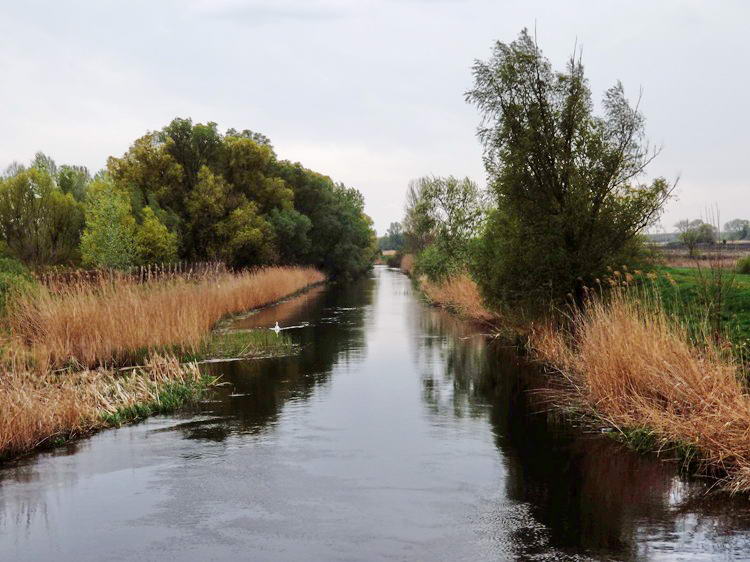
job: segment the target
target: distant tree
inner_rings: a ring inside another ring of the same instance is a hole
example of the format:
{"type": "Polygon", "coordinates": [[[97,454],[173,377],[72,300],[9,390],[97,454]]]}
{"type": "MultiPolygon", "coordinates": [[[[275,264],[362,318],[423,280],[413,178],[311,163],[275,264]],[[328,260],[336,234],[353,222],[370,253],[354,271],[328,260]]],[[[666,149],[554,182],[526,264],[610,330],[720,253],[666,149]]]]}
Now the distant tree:
{"type": "Polygon", "coordinates": [[[267,146],[273,148],[272,144],[269,138],[264,134],[246,129],[239,131],[233,128],[227,130],[225,137],[238,137],[250,139],[258,144],[267,146]]]}
{"type": "Polygon", "coordinates": [[[107,179],[99,179],[92,182],[86,206],[85,219],[86,224],[81,240],[81,253],[84,265],[91,267],[108,267],[122,269],[138,264],[140,260],[137,238],[137,227],[127,193],[120,191],[107,179]]]}
{"type": "Polygon", "coordinates": [[[675,224],[679,234],[678,238],[688,249],[690,257],[694,256],[697,245],[702,243],[707,244],[716,242],[718,233],[714,226],[699,219],[693,220],[682,220],[675,224]]]}
{"type": "Polygon", "coordinates": [[[662,177],[648,183],[641,180],[646,167],[655,156],[644,139],[644,117],[627,100],[621,83],[609,89],[603,98],[603,116],[596,116],[580,58],[572,57],[564,71],[555,71],[526,30],[511,44],[496,43],[489,61],[476,61],[473,68],[474,86],[465,96],[481,110],[482,120],[478,133],[483,144],[485,165],[497,209],[490,214],[480,246],[476,274],[485,295],[495,301],[525,301],[532,304],[551,299],[562,299],[582,284],[606,273],[606,267],[632,263],[640,249],[639,233],[655,221],[673,188],[662,177]]]}
{"type": "Polygon", "coordinates": [[[170,232],[166,226],[162,223],[150,207],[146,206],[142,210],[142,223],[138,225],[135,238],[140,262],[147,264],[171,263],[178,259],[178,241],[176,233],[170,232]]]}
{"type": "Polygon", "coordinates": [[[278,161],[268,138],[252,131],[229,129],[225,135],[218,133],[215,123],[202,124],[178,118],[159,131],[149,133],[137,140],[123,157],[108,159],[108,171],[120,192],[127,193],[135,220],[143,224],[145,207],[149,207],[167,230],[178,234],[180,258],[190,260],[223,259],[238,267],[280,262],[313,264],[333,274],[348,277],[355,276],[368,268],[374,258],[371,243],[372,227],[356,191],[338,187],[327,177],[291,163],[278,161]]]}
{"type": "Polygon", "coordinates": [[[28,169],[18,166],[10,177],[0,180],[0,237],[11,255],[31,266],[51,265],[69,263],[77,258],[79,241],[83,224],[83,212],[81,204],[77,202],[71,194],[65,193],[58,188],[48,168],[43,166],[34,166],[28,169]]]}
{"type": "Polygon", "coordinates": [[[86,167],[80,166],[62,165],[57,169],[56,179],[58,187],[65,193],[71,194],[75,200],[81,202],[85,200],[87,187],[91,179],[90,175],[86,167]]]}
{"type": "Polygon", "coordinates": [[[750,220],[742,219],[735,219],[728,222],[724,225],[724,230],[732,239],[739,240],[745,240],[750,238],[750,220]]]}
{"type": "Polygon", "coordinates": [[[391,222],[384,236],[379,239],[379,247],[381,251],[392,250],[401,251],[404,246],[404,235],[402,226],[400,222],[391,222]]]}
{"type": "Polygon", "coordinates": [[[404,222],[407,237],[414,252],[421,252],[431,248],[425,259],[440,266],[439,270],[432,267],[427,268],[438,277],[460,268],[467,263],[469,255],[469,243],[477,235],[486,215],[487,205],[485,193],[469,178],[458,179],[452,176],[444,177],[424,177],[410,183],[406,213],[404,222]]]}

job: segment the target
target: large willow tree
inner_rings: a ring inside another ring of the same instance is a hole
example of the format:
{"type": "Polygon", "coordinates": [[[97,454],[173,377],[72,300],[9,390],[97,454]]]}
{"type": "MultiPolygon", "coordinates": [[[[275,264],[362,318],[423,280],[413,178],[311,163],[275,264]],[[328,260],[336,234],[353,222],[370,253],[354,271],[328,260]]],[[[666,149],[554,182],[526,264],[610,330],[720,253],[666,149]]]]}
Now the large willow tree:
{"type": "Polygon", "coordinates": [[[605,93],[601,115],[594,115],[591,95],[580,58],[572,57],[564,71],[555,71],[526,30],[511,44],[497,42],[488,61],[477,61],[473,68],[474,86],[465,96],[478,107],[483,117],[478,133],[484,147],[484,157],[489,183],[498,207],[487,221],[476,274],[487,296],[496,301],[561,299],[575,287],[607,272],[605,268],[633,262],[639,251],[639,233],[657,218],[673,187],[662,178],[644,181],[645,168],[658,152],[650,149],[644,135],[644,119],[637,106],[630,105],[619,82],[605,93]]]}

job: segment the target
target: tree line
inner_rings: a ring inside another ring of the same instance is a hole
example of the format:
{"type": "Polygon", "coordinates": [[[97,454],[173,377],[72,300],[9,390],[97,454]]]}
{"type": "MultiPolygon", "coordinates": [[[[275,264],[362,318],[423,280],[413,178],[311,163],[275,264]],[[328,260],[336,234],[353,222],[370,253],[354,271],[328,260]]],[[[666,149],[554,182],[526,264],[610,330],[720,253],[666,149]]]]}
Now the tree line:
{"type": "Polygon", "coordinates": [[[436,279],[459,272],[468,272],[477,282],[489,304],[501,306],[527,305],[531,308],[568,299],[572,295],[580,298],[582,287],[596,282],[624,265],[634,267],[647,261],[649,252],[642,233],[658,219],[675,186],[664,178],[646,179],[646,167],[660,152],[650,146],[644,135],[645,120],[637,103],[631,104],[619,82],[604,93],[600,113],[596,113],[580,55],[575,52],[562,70],[555,70],[525,29],[513,43],[496,42],[489,58],[473,64],[473,86],[466,94],[466,101],[477,107],[482,118],[478,130],[487,177],[486,190],[469,179],[424,177],[410,184],[403,226],[407,249],[416,254],[416,271],[436,279]]]}
{"type": "Polygon", "coordinates": [[[219,132],[215,123],[194,124],[191,119],[176,118],[160,131],[149,132],[137,139],[122,157],[109,157],[106,168],[92,176],[83,166],[58,165],[50,157],[39,152],[29,166],[13,163],[0,178],[0,240],[2,253],[35,268],[58,265],[123,268],[141,264],[217,260],[236,268],[273,264],[308,264],[318,266],[336,277],[353,278],[369,268],[377,252],[377,241],[361,193],[297,163],[278,159],[268,138],[251,130],[219,132]]]}

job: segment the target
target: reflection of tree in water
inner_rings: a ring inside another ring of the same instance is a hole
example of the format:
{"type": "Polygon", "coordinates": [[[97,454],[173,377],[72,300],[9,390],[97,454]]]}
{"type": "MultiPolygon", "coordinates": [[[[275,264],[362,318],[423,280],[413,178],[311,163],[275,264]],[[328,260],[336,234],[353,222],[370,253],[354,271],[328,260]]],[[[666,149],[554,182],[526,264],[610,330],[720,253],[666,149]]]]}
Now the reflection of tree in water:
{"type": "Polygon", "coordinates": [[[582,549],[592,555],[643,556],[649,553],[649,541],[673,542],[676,537],[697,549],[703,538],[739,551],[750,546],[746,535],[731,532],[750,528],[747,501],[722,497],[717,501],[705,496],[706,484],[678,478],[676,465],[632,452],[610,439],[576,427],[551,410],[541,391],[550,383],[537,367],[527,364],[512,348],[476,335],[481,330],[438,310],[415,306],[409,313],[418,338],[415,352],[423,383],[423,399],[432,416],[474,417],[488,416],[507,471],[505,485],[507,497],[528,506],[533,517],[547,527],[541,541],[538,530],[521,525],[511,536],[520,557],[548,552],[550,546],[563,551],[578,552],[582,549]]]}
{"type": "MultiPolygon", "coordinates": [[[[179,426],[187,438],[222,441],[232,433],[261,433],[274,425],[285,404],[291,401],[305,401],[322,385],[327,384],[334,365],[360,361],[365,351],[365,326],[368,316],[368,306],[372,304],[377,286],[373,279],[368,278],[351,285],[336,286],[300,297],[302,304],[288,301],[283,309],[275,312],[271,309],[262,312],[261,322],[267,322],[272,318],[283,326],[296,325],[309,322],[309,326],[287,332],[301,350],[295,356],[210,364],[207,369],[231,384],[219,387],[212,398],[217,401],[206,405],[202,413],[212,414],[212,419],[191,421],[179,426]]],[[[243,328],[247,323],[251,318],[242,320],[243,328]]]]}
{"type": "MultiPolygon", "coordinates": [[[[307,400],[318,386],[327,382],[335,364],[358,361],[365,351],[365,326],[377,286],[372,279],[365,279],[355,285],[314,290],[281,304],[275,312],[270,308],[260,312],[255,321],[265,322],[272,316],[284,326],[309,321],[310,327],[288,332],[301,349],[294,357],[214,364],[208,367],[233,385],[220,387],[213,399],[219,401],[206,404],[201,416],[149,432],[178,431],[187,438],[222,442],[232,433],[258,433],[273,425],[287,401],[307,400]],[[229,394],[246,394],[231,398],[229,394]]],[[[88,441],[75,442],[7,464],[0,471],[0,529],[29,528],[34,524],[47,525],[47,493],[50,477],[56,480],[55,488],[68,488],[88,473],[77,471],[75,461],[52,470],[39,464],[52,457],[73,455],[87,446],[88,441]],[[3,493],[3,483],[32,484],[38,481],[44,480],[38,488],[26,486],[21,497],[11,497],[3,493]]]]}
{"type": "Polygon", "coordinates": [[[418,337],[414,350],[416,363],[422,379],[423,391],[423,399],[431,415],[438,417],[449,414],[457,418],[483,416],[487,409],[485,402],[475,399],[482,382],[482,376],[490,367],[486,350],[488,340],[480,334],[480,330],[441,311],[433,308],[426,308],[415,301],[407,310],[414,332],[418,337]]]}

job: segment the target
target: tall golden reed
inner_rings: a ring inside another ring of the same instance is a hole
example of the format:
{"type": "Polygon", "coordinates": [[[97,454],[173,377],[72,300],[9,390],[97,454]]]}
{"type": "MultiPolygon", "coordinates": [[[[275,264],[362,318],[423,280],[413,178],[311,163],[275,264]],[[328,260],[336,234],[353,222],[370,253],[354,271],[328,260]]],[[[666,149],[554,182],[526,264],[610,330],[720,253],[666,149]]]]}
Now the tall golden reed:
{"type": "Polygon", "coordinates": [[[702,470],[722,477],[722,485],[731,492],[750,490],[750,401],[737,363],[714,340],[707,331],[699,346],[691,340],[687,328],[665,312],[658,300],[645,301],[618,289],[609,299],[593,298],[584,312],[574,313],[570,330],[548,325],[532,330],[530,344],[538,358],[555,367],[566,378],[573,390],[571,399],[575,405],[588,409],[606,423],[621,430],[644,428],[655,438],[658,447],[688,446],[698,450],[702,470]]]}
{"type": "Polygon", "coordinates": [[[474,321],[491,323],[499,317],[486,307],[476,282],[467,274],[460,274],[439,282],[432,282],[425,278],[420,279],[420,287],[431,303],[448,309],[463,317],[474,321]]]}
{"type": "Polygon", "coordinates": [[[199,384],[201,376],[196,364],[182,364],[173,357],[154,357],[143,367],[126,374],[102,369],[59,374],[30,372],[25,370],[2,370],[0,377],[0,456],[11,457],[45,445],[60,437],[68,438],[86,434],[108,425],[104,415],[138,404],[159,402],[161,388],[167,383],[199,384]]]}
{"type": "Polygon", "coordinates": [[[12,346],[26,354],[38,371],[72,364],[86,367],[127,363],[136,351],[158,350],[177,345],[181,349],[194,349],[222,317],[269,304],[326,278],[316,269],[305,267],[269,267],[255,271],[236,274],[225,272],[197,279],[178,278],[144,283],[139,283],[123,278],[92,283],[75,283],[66,288],[52,290],[45,288],[17,299],[8,308],[7,321],[11,332],[12,346]]]}

